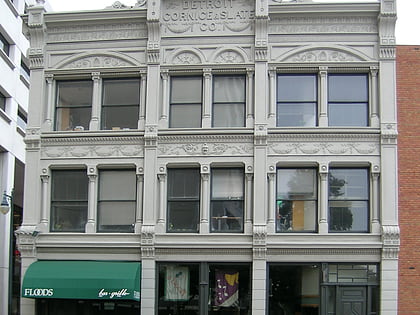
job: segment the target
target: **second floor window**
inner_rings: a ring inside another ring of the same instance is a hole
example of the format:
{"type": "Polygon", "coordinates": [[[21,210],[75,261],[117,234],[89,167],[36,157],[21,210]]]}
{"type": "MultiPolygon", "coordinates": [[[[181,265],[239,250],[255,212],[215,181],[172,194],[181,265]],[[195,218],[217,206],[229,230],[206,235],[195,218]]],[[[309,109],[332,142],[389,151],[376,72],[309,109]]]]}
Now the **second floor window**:
{"type": "Polygon", "coordinates": [[[211,232],[243,232],[244,210],[244,173],[242,169],[238,168],[231,169],[229,168],[217,168],[212,170],[211,179],[211,232]]]}
{"type": "Polygon", "coordinates": [[[202,111],[202,77],[197,76],[191,77],[173,76],[171,80],[170,107],[169,120],[169,127],[176,128],[190,128],[201,127],[202,111]]]}
{"type": "Polygon", "coordinates": [[[92,111],[92,91],[93,85],[92,80],[81,80],[77,81],[57,81],[56,121],[55,130],[61,131],[72,130],[88,130],[92,111]]]}
{"type": "Polygon", "coordinates": [[[199,224],[200,198],[200,174],[199,169],[191,168],[186,169],[182,168],[178,169],[168,169],[168,192],[167,203],[168,207],[167,212],[167,232],[198,232],[199,224]]]}
{"type": "Polygon", "coordinates": [[[134,232],[134,228],[136,207],[136,175],[134,170],[101,170],[99,174],[98,215],[98,231],[103,232],[134,232]]]}
{"type": "Polygon", "coordinates": [[[277,80],[277,127],[311,127],[316,126],[317,120],[317,78],[315,74],[287,74],[283,75],[278,75],[277,80]]]}
{"type": "Polygon", "coordinates": [[[328,120],[330,126],[368,126],[368,76],[365,74],[330,74],[328,77],[328,120]]]}
{"type": "Polygon", "coordinates": [[[330,232],[368,232],[369,212],[369,195],[368,170],[363,168],[332,168],[329,174],[329,228],[330,232]]]}
{"type": "Polygon", "coordinates": [[[85,169],[81,170],[52,170],[52,177],[51,204],[51,232],[84,232],[87,220],[88,198],[88,177],[85,169]]]}
{"type": "Polygon", "coordinates": [[[131,79],[103,79],[103,95],[101,121],[101,129],[109,130],[132,129],[137,129],[138,125],[139,113],[140,91],[140,79],[131,79]]]}
{"type": "Polygon", "coordinates": [[[317,179],[315,169],[309,168],[285,168],[277,170],[277,186],[276,209],[276,228],[277,232],[312,232],[316,230],[317,214],[317,179]]]}
{"type": "Polygon", "coordinates": [[[226,76],[215,75],[213,79],[213,127],[245,127],[245,77],[236,75],[226,76]]]}

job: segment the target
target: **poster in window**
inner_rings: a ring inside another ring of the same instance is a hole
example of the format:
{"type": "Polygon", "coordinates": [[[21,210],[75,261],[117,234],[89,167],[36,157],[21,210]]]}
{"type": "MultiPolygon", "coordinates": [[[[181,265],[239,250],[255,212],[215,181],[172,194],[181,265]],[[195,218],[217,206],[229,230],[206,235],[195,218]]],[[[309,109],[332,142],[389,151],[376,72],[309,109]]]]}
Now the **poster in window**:
{"type": "Polygon", "coordinates": [[[216,270],[215,275],[216,279],[216,283],[215,294],[216,292],[215,301],[215,306],[224,307],[230,307],[239,305],[239,272],[235,271],[216,270]]]}
{"type": "Polygon", "coordinates": [[[185,301],[189,299],[189,268],[185,266],[179,266],[173,265],[175,266],[166,266],[165,293],[165,300],[170,301],[185,301]]]}

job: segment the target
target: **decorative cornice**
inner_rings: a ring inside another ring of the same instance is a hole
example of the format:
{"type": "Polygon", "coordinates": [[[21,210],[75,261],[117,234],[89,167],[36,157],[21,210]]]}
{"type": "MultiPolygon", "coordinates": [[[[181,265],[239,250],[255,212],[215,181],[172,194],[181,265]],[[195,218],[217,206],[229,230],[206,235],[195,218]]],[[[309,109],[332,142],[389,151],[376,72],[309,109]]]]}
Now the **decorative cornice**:
{"type": "Polygon", "coordinates": [[[355,260],[359,256],[371,256],[380,257],[381,253],[381,249],[377,248],[323,248],[268,248],[267,256],[290,256],[294,255],[303,256],[301,255],[310,256],[316,256],[320,257],[327,256],[344,256],[342,255],[356,256],[355,260]]]}

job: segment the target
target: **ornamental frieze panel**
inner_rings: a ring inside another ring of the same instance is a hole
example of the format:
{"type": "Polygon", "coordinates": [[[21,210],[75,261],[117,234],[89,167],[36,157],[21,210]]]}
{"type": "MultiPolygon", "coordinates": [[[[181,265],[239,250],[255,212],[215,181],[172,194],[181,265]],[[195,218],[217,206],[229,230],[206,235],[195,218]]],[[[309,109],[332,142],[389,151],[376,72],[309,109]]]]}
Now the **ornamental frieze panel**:
{"type": "Polygon", "coordinates": [[[213,138],[209,137],[196,138],[182,137],[177,137],[173,138],[169,137],[165,139],[160,139],[158,146],[158,154],[161,156],[201,156],[205,155],[212,156],[236,156],[253,155],[253,143],[252,137],[244,137],[241,139],[218,137],[213,138]]]}
{"type": "Polygon", "coordinates": [[[315,46],[304,46],[297,49],[293,49],[289,51],[285,52],[280,49],[273,48],[273,59],[279,62],[301,63],[320,62],[356,62],[371,61],[371,58],[363,52],[350,47],[338,46],[319,47],[315,46]]]}
{"type": "Polygon", "coordinates": [[[240,64],[252,62],[250,47],[225,47],[221,48],[215,47],[207,47],[203,48],[182,48],[173,50],[170,48],[165,49],[165,64],[183,64],[187,65],[196,64],[240,64]]]}
{"type": "MultiPolygon", "coordinates": [[[[62,60],[57,63],[54,67],[60,69],[64,69],[99,68],[119,68],[133,66],[140,66],[145,63],[145,53],[142,54],[140,60],[132,57],[125,54],[114,52],[97,52],[95,53],[84,53],[73,55],[62,60]]],[[[56,59],[55,55],[52,59],[56,59]]]]}
{"type": "Polygon", "coordinates": [[[303,137],[290,137],[282,139],[275,137],[271,137],[268,142],[268,154],[271,155],[380,155],[380,146],[379,139],[376,135],[372,137],[368,136],[360,138],[356,137],[352,138],[349,134],[349,136],[343,136],[342,139],[325,137],[325,139],[307,137],[306,139],[303,137]]]}
{"type": "Polygon", "coordinates": [[[255,6],[254,1],[250,0],[186,0],[182,1],[174,0],[163,0],[161,7],[162,36],[183,35],[215,36],[235,34],[248,35],[252,35],[254,27],[255,11],[255,6]]]}
{"type": "Polygon", "coordinates": [[[62,26],[52,27],[48,29],[47,41],[52,43],[57,42],[93,41],[106,40],[136,39],[147,38],[147,28],[146,23],[126,23],[104,24],[81,24],[73,26],[62,26]]]}
{"type": "Polygon", "coordinates": [[[341,33],[355,33],[359,34],[361,33],[374,34],[378,33],[377,17],[362,17],[358,16],[336,17],[332,16],[316,17],[295,17],[297,16],[289,17],[282,16],[277,18],[271,16],[269,27],[269,34],[311,34],[330,33],[334,34],[341,33]]]}

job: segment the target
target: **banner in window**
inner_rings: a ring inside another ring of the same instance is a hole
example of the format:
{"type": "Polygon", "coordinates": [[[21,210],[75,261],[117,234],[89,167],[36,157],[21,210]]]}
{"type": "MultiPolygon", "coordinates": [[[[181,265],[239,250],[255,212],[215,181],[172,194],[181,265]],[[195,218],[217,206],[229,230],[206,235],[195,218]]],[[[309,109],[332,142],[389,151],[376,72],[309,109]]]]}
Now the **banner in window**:
{"type": "Polygon", "coordinates": [[[185,266],[170,265],[166,267],[165,296],[165,300],[172,301],[185,301],[189,299],[189,268],[185,266]]]}
{"type": "Polygon", "coordinates": [[[215,300],[215,306],[224,307],[238,306],[239,302],[238,300],[239,296],[239,272],[235,271],[217,270],[215,272],[216,281],[216,285],[215,292],[216,293],[215,300]]]}

